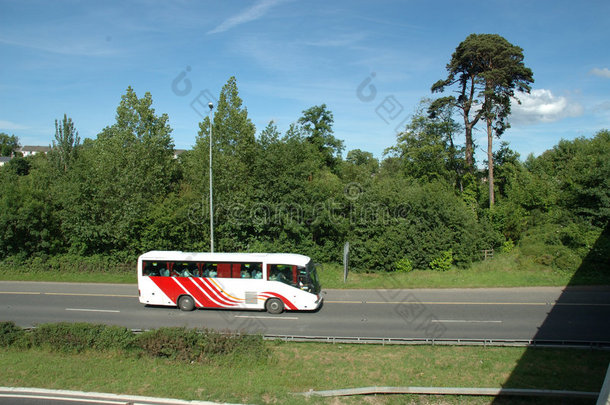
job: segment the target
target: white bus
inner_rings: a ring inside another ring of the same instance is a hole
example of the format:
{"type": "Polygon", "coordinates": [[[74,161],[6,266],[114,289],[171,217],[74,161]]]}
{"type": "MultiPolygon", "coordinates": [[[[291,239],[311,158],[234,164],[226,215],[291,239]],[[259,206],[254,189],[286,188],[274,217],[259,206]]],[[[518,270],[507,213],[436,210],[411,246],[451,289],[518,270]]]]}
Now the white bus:
{"type": "Polygon", "coordinates": [[[322,303],[319,280],[315,266],[309,257],[297,254],[263,253],[194,253],[175,251],[149,251],[138,258],[138,285],[140,302],[148,305],[177,306],[184,311],[190,311],[196,308],[225,308],[266,310],[273,314],[279,314],[286,310],[317,310],[322,303]]]}

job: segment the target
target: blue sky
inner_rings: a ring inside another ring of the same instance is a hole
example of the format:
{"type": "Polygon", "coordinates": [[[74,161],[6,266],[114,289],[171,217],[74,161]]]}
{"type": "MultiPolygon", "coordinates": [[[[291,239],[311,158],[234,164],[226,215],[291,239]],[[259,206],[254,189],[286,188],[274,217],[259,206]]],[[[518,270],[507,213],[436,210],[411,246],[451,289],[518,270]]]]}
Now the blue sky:
{"type": "MultiPolygon", "coordinates": [[[[502,137],[524,157],[530,153],[539,154],[564,138],[589,137],[610,125],[610,1],[434,1],[296,1],[292,0],[224,1],[0,1],[0,131],[19,136],[22,145],[49,145],[54,137],[54,121],[66,113],[74,122],[82,138],[94,138],[104,127],[114,124],[116,108],[127,87],[131,85],[140,97],[150,91],[157,113],[168,113],[176,147],[188,149],[194,144],[199,122],[209,99],[216,98],[229,77],[236,76],[241,97],[259,134],[272,119],[283,133],[309,107],[325,103],[334,114],[334,135],[345,142],[346,150],[363,149],[381,157],[384,150],[396,143],[396,131],[402,129],[423,97],[431,97],[430,85],[446,76],[445,67],[457,45],[471,33],[497,33],[524,49],[525,64],[534,71],[533,93],[521,97],[522,105],[513,107],[512,128],[502,137]]],[[[483,128],[476,133],[480,146],[485,147],[483,128]]]]}

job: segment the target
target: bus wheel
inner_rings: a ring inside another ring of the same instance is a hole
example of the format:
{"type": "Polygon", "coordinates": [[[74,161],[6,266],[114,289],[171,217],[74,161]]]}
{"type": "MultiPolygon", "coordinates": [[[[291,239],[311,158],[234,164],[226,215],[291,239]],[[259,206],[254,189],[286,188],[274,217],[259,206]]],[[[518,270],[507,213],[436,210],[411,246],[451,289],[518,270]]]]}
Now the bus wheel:
{"type": "Polygon", "coordinates": [[[275,314],[281,314],[284,310],[284,305],[282,301],[280,299],[276,298],[271,298],[266,301],[265,306],[266,309],[268,313],[275,314]]]}
{"type": "Polygon", "coordinates": [[[191,311],[195,309],[195,304],[193,298],[187,295],[184,295],[179,298],[178,303],[178,307],[183,311],[191,311]]]}

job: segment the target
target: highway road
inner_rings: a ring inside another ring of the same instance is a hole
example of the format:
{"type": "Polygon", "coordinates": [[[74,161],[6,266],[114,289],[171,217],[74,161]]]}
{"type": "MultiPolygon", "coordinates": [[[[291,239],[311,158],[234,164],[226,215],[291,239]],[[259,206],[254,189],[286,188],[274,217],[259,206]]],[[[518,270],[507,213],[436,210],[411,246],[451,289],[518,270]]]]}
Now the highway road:
{"type": "Polygon", "coordinates": [[[270,335],[345,337],[465,339],[524,339],[610,342],[610,287],[552,288],[438,289],[400,290],[323,290],[325,305],[317,312],[288,312],[278,315],[271,315],[265,312],[203,309],[187,312],[167,307],[149,307],[139,303],[137,285],[56,283],[36,282],[0,282],[0,320],[11,320],[21,326],[27,327],[50,322],[92,322],[119,325],[134,329],[147,329],[165,326],[242,330],[270,335]]]}

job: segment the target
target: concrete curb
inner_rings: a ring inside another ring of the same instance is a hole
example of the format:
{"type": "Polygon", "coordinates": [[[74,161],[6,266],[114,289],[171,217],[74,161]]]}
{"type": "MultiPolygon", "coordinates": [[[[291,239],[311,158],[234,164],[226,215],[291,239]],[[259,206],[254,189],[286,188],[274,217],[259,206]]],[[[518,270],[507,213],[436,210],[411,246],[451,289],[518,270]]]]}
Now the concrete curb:
{"type": "Polygon", "coordinates": [[[450,387],[363,387],[359,388],[343,389],[323,391],[311,391],[300,394],[307,397],[312,396],[330,397],[339,396],[367,395],[380,394],[414,394],[437,395],[459,395],[482,396],[537,396],[552,397],[575,398],[589,398],[594,399],[598,398],[599,393],[593,392],[535,389],[497,388],[472,388],[450,387]]]}
{"type": "Polygon", "coordinates": [[[610,405],[610,365],[609,365],[601,391],[597,401],[596,405],[610,405]]]}
{"type": "Polygon", "coordinates": [[[86,392],[81,391],[59,390],[18,387],[0,387],[0,397],[12,397],[50,399],[84,400],[84,402],[95,400],[104,401],[110,404],[117,404],[138,403],[149,404],[172,405],[240,405],[238,404],[232,404],[193,400],[193,401],[165,398],[161,398],[142,396],[112,394],[108,393],[86,392]]]}

